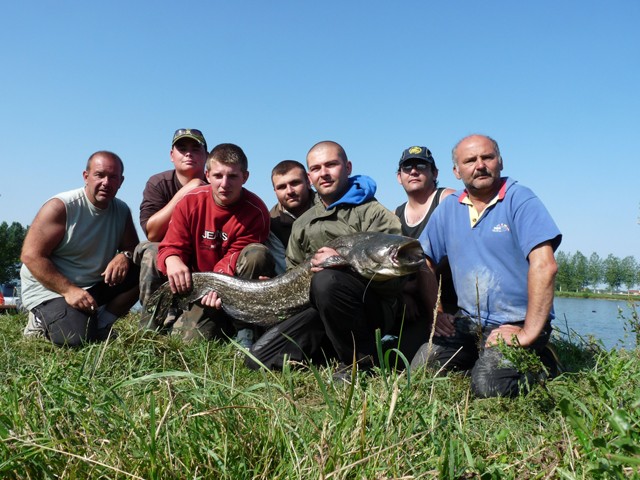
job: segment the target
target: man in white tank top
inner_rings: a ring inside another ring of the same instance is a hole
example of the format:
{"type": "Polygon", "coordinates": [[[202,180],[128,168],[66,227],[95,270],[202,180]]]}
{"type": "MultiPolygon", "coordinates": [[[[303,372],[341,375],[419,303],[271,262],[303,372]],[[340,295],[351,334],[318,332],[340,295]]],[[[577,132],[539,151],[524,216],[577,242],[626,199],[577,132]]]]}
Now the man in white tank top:
{"type": "Polygon", "coordinates": [[[90,156],[83,174],[84,187],[56,195],[42,206],[27,233],[21,255],[22,266],[21,273],[23,305],[31,312],[25,335],[41,334],[57,345],[78,346],[88,342],[105,340],[110,333],[111,327],[117,318],[125,315],[137,300],[139,270],[132,262],[132,252],[138,242],[138,238],[128,205],[115,197],[124,180],[122,160],[113,152],[99,151],[90,156]]]}
{"type": "MultiPolygon", "coordinates": [[[[398,164],[397,179],[407,195],[407,201],[396,208],[395,213],[400,218],[403,235],[417,239],[424,229],[432,213],[442,200],[456,190],[448,188],[438,188],[438,171],[434,157],[426,146],[411,146],[403,151],[398,164]]],[[[429,287],[429,273],[422,273],[427,276],[421,279],[411,278],[405,285],[403,296],[405,304],[401,351],[411,358],[420,346],[420,341],[427,341],[432,321],[432,299],[423,298],[422,292],[429,287]]],[[[442,291],[441,302],[449,304],[455,309],[455,293],[450,277],[448,265],[443,265],[437,280],[442,279],[442,291]]]]}

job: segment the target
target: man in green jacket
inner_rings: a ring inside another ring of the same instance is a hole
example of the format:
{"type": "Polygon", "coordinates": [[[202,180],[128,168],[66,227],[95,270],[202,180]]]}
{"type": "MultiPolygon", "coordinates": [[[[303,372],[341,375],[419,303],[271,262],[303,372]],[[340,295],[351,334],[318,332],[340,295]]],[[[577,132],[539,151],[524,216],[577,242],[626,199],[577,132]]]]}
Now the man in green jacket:
{"type": "MultiPolygon", "coordinates": [[[[370,282],[349,270],[317,267],[327,258],[338,253],[325,246],[329,241],[349,233],[370,231],[401,234],[401,227],[398,218],[375,199],[376,184],[371,178],[359,175],[351,176],[352,166],[343,148],[335,142],[323,141],[313,146],[307,154],[308,177],[318,194],[315,204],[294,222],[286,253],[287,268],[295,267],[312,255],[312,269],[316,272],[312,279],[310,291],[311,307],[277,325],[265,333],[251,349],[252,355],[262,364],[270,368],[281,368],[286,358],[293,361],[312,359],[337,358],[339,365],[337,378],[345,378],[341,373],[350,371],[354,356],[360,369],[372,368],[375,349],[375,330],[379,328],[383,335],[392,328],[400,304],[402,281],[397,279],[384,282],[370,282]]],[[[246,364],[251,368],[259,368],[259,364],[249,357],[246,364]]]]}

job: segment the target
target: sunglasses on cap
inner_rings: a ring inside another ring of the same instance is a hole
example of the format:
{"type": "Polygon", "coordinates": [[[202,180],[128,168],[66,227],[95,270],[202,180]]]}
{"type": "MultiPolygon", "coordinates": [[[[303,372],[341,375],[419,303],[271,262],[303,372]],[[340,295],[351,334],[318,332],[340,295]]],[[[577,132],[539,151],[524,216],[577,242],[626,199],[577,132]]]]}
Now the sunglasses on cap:
{"type": "Polygon", "coordinates": [[[426,171],[429,167],[430,166],[426,163],[422,162],[414,162],[410,163],[409,162],[402,164],[400,168],[401,171],[407,174],[411,173],[412,170],[415,169],[419,172],[421,172],[426,171]]]}
{"type": "Polygon", "coordinates": [[[179,136],[188,135],[192,135],[202,137],[204,137],[203,133],[200,130],[196,129],[177,129],[174,134],[174,138],[179,136]]]}

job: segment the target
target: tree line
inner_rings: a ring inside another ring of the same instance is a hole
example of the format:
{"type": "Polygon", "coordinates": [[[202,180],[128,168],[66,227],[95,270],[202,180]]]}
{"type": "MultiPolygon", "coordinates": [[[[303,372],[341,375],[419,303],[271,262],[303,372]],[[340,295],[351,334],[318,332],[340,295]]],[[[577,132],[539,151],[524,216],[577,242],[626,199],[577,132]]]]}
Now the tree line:
{"type": "Polygon", "coordinates": [[[20,261],[20,255],[22,246],[28,227],[24,227],[19,222],[14,222],[10,225],[6,222],[0,223],[0,284],[9,283],[19,277],[20,261]]]}
{"type": "Polygon", "coordinates": [[[555,254],[558,267],[558,272],[556,278],[556,289],[562,291],[572,291],[576,292],[588,290],[596,290],[605,285],[610,292],[618,291],[623,287],[629,290],[640,284],[640,263],[632,256],[620,258],[610,254],[603,259],[596,253],[592,253],[588,258],[578,250],[575,254],[560,251],[555,254]]]}
{"type": "MultiPolygon", "coordinates": [[[[621,259],[611,254],[603,259],[596,253],[592,253],[588,258],[578,250],[575,254],[560,251],[555,254],[558,265],[558,273],[556,279],[556,289],[563,291],[583,291],[587,289],[595,290],[605,284],[610,291],[618,291],[623,285],[627,289],[631,289],[640,284],[640,264],[632,255],[621,259]]],[[[0,284],[7,283],[17,279],[19,275],[21,249],[28,228],[14,221],[10,226],[6,221],[0,224],[0,284]]]]}

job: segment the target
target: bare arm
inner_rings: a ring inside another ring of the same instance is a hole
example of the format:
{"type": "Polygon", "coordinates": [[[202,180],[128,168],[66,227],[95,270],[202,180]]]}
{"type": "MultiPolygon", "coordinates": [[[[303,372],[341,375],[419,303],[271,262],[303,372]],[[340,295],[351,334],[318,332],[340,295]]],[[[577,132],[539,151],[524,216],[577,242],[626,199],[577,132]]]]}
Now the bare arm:
{"type": "Polygon", "coordinates": [[[202,179],[196,178],[191,180],[179,190],[169,202],[161,209],[152,215],[148,220],[146,226],[146,234],[149,241],[156,242],[160,242],[166,233],[171,216],[176,205],[186,194],[195,188],[206,184],[202,179]]]}
{"type": "Polygon", "coordinates": [[[87,311],[97,308],[97,304],[91,295],[83,289],[75,285],[67,278],[61,274],[50,259],[50,255],[63,238],[66,230],[66,210],[62,201],[54,198],[45,203],[38,213],[29,229],[22,248],[21,260],[26,266],[38,282],[48,289],[62,295],[67,303],[74,308],[87,311]]]}
{"type": "Polygon", "coordinates": [[[550,242],[545,242],[533,248],[529,255],[528,286],[528,304],[523,328],[512,325],[504,325],[494,330],[487,339],[487,346],[497,343],[498,337],[502,337],[507,344],[513,344],[512,336],[516,336],[519,345],[525,347],[530,346],[539,336],[547,322],[550,311],[552,307],[554,295],[554,284],[557,271],[557,265],[553,254],[553,250],[550,242]]]}
{"type": "MultiPolygon", "coordinates": [[[[130,260],[122,254],[117,254],[109,263],[102,274],[106,283],[112,286],[122,283],[126,278],[130,265],[130,260]]],[[[132,219],[131,214],[129,213],[121,241],[119,245],[120,252],[125,251],[133,252],[138,242],[138,237],[132,219]]]]}

